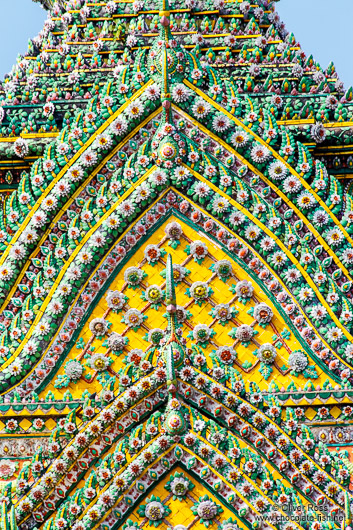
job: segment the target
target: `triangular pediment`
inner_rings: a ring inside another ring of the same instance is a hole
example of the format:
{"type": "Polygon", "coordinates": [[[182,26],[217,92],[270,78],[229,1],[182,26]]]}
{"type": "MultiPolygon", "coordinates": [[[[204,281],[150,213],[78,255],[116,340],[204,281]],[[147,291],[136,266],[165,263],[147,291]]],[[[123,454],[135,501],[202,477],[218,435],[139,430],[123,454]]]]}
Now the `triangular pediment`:
{"type": "Polygon", "coordinates": [[[350,462],[353,380],[353,200],[351,196],[352,150],[352,89],[344,90],[332,64],[324,71],[312,56],[306,57],[295,38],[276,17],[273,1],[230,1],[132,2],[73,0],[59,2],[41,1],[50,9],[45,27],[0,87],[0,195],[5,196],[0,214],[0,447],[1,527],[5,530],[203,530],[334,530],[351,528],[350,462]]]}

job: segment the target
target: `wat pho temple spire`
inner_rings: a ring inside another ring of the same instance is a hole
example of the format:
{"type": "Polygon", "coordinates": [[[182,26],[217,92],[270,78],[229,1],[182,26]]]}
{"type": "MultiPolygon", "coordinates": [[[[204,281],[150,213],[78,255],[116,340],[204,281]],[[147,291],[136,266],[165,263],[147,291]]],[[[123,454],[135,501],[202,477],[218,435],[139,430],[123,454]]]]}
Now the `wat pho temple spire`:
{"type": "Polygon", "coordinates": [[[333,62],[325,69],[310,55],[306,56],[295,37],[280,20],[273,1],[217,0],[140,1],[40,0],[49,17],[0,85],[0,525],[3,530],[148,530],[203,530],[352,530],[353,367],[353,91],[341,83],[333,62]]]}

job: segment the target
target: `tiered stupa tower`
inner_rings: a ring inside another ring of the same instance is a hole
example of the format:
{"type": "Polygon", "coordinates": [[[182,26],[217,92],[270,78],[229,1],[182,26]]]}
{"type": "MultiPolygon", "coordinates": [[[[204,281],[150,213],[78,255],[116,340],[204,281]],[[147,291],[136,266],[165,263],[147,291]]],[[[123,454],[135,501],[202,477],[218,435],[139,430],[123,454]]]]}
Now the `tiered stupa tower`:
{"type": "Polygon", "coordinates": [[[0,441],[1,529],[6,530],[146,530],[152,526],[161,530],[259,530],[351,530],[353,418],[353,199],[351,193],[353,130],[353,89],[344,89],[332,63],[324,71],[311,55],[307,58],[293,34],[286,31],[271,1],[212,0],[136,1],[40,0],[49,13],[43,29],[0,86],[0,254],[0,441]]]}

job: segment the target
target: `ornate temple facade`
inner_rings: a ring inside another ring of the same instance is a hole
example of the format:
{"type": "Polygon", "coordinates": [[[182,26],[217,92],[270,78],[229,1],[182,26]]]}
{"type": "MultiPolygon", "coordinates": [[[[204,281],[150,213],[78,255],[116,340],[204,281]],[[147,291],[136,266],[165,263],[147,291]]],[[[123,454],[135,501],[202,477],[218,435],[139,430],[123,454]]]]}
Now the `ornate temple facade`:
{"type": "Polygon", "coordinates": [[[303,52],[294,35],[286,30],[271,0],[113,0],[38,0],[49,13],[43,28],[0,86],[0,512],[1,530],[205,530],[351,530],[353,444],[353,91],[342,86],[332,62],[326,70],[303,52]]]}

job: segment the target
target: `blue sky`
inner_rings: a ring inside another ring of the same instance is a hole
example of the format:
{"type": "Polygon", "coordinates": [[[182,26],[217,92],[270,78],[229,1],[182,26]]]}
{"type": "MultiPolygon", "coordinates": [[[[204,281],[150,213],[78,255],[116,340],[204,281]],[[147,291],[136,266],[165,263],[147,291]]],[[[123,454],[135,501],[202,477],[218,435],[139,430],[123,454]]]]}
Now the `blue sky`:
{"type": "Polygon", "coordinates": [[[321,65],[325,69],[332,59],[341,79],[345,84],[347,88],[353,85],[353,35],[352,31],[353,9],[353,0],[347,0],[293,0],[281,0],[277,5],[277,10],[289,31],[293,32],[307,55],[312,54],[321,65]]]}
{"type": "MultiPolygon", "coordinates": [[[[340,76],[347,87],[353,84],[353,34],[351,27],[353,16],[353,0],[324,0],[281,0],[278,4],[278,11],[287,28],[295,34],[307,54],[312,53],[315,59],[325,68],[333,60],[340,76]]],[[[36,35],[42,27],[46,14],[39,5],[34,3],[30,0],[0,0],[2,13],[0,24],[0,79],[10,70],[16,59],[18,53],[24,53],[27,48],[28,39],[36,35]]]]}

